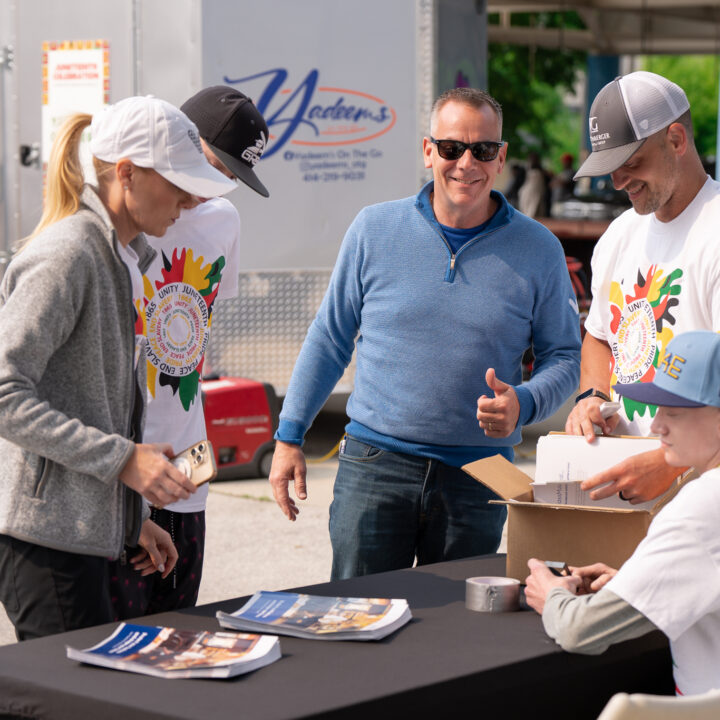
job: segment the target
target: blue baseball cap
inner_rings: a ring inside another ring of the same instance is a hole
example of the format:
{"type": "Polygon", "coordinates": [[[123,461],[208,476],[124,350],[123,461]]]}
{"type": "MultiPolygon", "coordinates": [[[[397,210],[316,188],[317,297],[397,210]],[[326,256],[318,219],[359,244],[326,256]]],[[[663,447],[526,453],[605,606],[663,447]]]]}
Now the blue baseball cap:
{"type": "Polygon", "coordinates": [[[720,408],[720,334],[711,331],[699,330],[680,334],[670,341],[652,382],[642,382],[613,385],[614,390],[620,395],[642,403],[673,407],[700,407],[710,405],[720,408]]]}

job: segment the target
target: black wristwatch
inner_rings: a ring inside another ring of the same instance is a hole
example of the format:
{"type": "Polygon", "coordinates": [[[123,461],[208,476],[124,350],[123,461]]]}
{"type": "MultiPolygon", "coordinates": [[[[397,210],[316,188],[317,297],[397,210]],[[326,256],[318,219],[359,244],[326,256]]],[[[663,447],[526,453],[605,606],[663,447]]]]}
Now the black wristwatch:
{"type": "Polygon", "coordinates": [[[578,395],[575,399],[575,403],[576,403],[585,398],[590,397],[598,397],[607,402],[611,402],[611,398],[602,391],[591,388],[578,395]]]}

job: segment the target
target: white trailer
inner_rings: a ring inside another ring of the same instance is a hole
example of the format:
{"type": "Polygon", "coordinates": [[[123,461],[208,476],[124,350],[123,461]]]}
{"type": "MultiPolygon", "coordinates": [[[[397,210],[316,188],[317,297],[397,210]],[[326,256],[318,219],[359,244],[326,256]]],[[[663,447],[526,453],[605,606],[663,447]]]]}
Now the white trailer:
{"type": "MultiPolygon", "coordinates": [[[[272,195],[267,200],[243,187],[231,194],[243,221],[243,256],[239,299],[218,307],[206,368],[270,382],[283,395],[304,334],[322,298],[343,234],[358,210],[367,204],[413,194],[427,178],[419,148],[435,93],[460,84],[486,87],[486,20],[484,0],[149,0],[0,0],[0,274],[15,242],[30,232],[41,214],[44,166],[53,133],[62,115],[72,110],[90,110],[133,94],[152,94],[178,105],[205,85],[232,84],[253,98],[269,124],[271,139],[257,172],[272,195]]],[[[351,384],[352,368],[337,390],[347,392],[351,384]]]]}

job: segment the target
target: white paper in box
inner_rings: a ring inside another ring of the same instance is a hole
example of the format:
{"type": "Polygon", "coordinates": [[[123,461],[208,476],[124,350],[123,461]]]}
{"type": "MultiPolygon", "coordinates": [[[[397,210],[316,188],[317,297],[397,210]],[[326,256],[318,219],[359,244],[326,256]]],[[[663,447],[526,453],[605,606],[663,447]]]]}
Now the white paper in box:
{"type": "Polygon", "coordinates": [[[627,509],[651,509],[657,500],[630,506],[615,494],[602,500],[592,501],[587,492],[580,490],[580,483],[592,476],[615,465],[630,456],[659,448],[661,444],[658,438],[622,437],[612,437],[598,436],[591,444],[582,436],[553,433],[538,438],[535,479],[532,485],[535,502],[539,503],[627,509]]]}

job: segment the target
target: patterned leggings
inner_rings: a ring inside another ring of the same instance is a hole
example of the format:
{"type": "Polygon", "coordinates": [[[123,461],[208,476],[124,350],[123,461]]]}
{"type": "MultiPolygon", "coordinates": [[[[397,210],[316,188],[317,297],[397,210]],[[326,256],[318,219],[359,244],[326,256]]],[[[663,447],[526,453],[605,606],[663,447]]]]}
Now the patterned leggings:
{"type": "MultiPolygon", "coordinates": [[[[159,510],[152,508],[151,519],[170,534],[180,557],[174,569],[164,580],[159,573],[143,577],[135,570],[130,562],[110,561],[110,594],[117,621],[149,614],[170,611],[195,606],[201,581],[205,538],[205,512],[178,513],[167,510],[159,510]]],[[[138,552],[136,548],[125,548],[128,559],[138,552]]]]}

